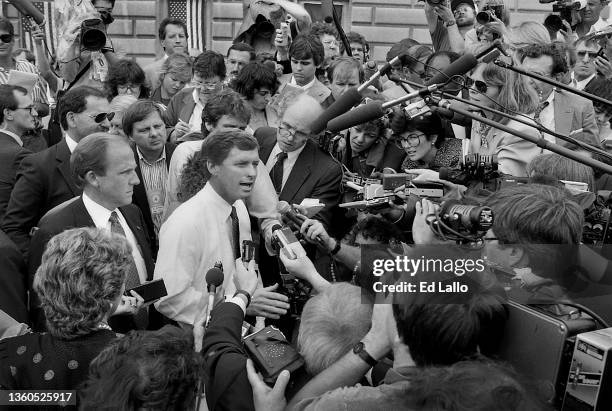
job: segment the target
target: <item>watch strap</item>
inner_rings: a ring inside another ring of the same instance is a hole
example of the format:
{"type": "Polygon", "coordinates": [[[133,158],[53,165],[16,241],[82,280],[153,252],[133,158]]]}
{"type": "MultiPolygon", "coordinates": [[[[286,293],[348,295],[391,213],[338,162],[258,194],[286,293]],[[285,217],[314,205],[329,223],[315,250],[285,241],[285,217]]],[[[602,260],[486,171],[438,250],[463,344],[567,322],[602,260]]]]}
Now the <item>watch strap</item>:
{"type": "Polygon", "coordinates": [[[238,290],[234,293],[234,297],[240,294],[244,295],[247,299],[247,306],[250,305],[251,301],[251,295],[246,291],[242,290],[238,290]]]}
{"type": "Polygon", "coordinates": [[[358,342],[354,347],[352,351],[369,365],[373,367],[379,362],[373,358],[366,350],[364,345],[363,342],[358,342]]]}

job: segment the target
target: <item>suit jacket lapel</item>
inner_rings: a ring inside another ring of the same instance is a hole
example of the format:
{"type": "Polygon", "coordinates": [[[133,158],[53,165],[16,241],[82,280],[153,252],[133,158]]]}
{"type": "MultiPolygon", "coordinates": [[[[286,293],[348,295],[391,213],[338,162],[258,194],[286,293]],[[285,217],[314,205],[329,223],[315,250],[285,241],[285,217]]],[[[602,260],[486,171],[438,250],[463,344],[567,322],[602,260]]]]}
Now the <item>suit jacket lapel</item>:
{"type": "Polygon", "coordinates": [[[553,101],[554,107],[554,111],[555,131],[560,134],[567,135],[572,131],[573,112],[573,108],[563,92],[555,92],[555,97],[553,101]]]}
{"type": "Polygon", "coordinates": [[[298,157],[284,186],[279,196],[279,199],[292,203],[295,196],[311,172],[311,166],[315,164],[314,154],[315,154],[316,147],[312,141],[308,140],[303,150],[298,157]]]}
{"type": "Polygon", "coordinates": [[[73,196],[79,196],[81,191],[75,184],[71,175],[70,166],[70,158],[71,154],[65,139],[62,139],[56,146],[56,159],[58,163],[57,167],[60,173],[63,177],[67,184],[73,196]]]}
{"type": "Polygon", "coordinates": [[[95,227],[95,223],[88,212],[84,204],[81,196],[80,195],[76,201],[75,199],[74,207],[72,208],[73,212],[74,222],[74,227],[95,227]]]}
{"type": "Polygon", "coordinates": [[[179,115],[179,119],[180,119],[188,123],[190,119],[196,104],[193,98],[193,87],[190,92],[185,94],[183,98],[183,105],[180,111],[179,115]]]}
{"type": "Polygon", "coordinates": [[[153,279],[153,261],[147,234],[142,224],[142,221],[138,221],[134,212],[128,208],[133,206],[128,206],[119,208],[124,217],[138,244],[147,269],[147,282],[153,279]]]}

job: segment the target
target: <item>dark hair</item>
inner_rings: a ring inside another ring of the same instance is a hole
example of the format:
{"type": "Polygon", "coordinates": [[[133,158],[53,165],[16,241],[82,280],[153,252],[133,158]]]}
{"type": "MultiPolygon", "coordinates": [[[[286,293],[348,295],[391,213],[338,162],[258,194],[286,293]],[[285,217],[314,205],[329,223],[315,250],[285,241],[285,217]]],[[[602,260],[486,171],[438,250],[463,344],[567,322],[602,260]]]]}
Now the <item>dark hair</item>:
{"type": "Polygon", "coordinates": [[[188,37],[188,31],[185,22],[179,19],[175,18],[165,17],[161,22],[158,31],[158,37],[160,41],[165,40],[166,32],[166,27],[169,25],[173,25],[180,26],[184,31],[186,39],[188,37]]]}
{"type": "MultiPolygon", "coordinates": [[[[612,83],[606,79],[599,76],[596,76],[585,86],[584,91],[590,93],[608,100],[612,100],[612,83]]],[[[612,115],[612,106],[596,102],[593,102],[594,108],[605,112],[610,115],[612,115]]]]}
{"type": "Polygon", "coordinates": [[[236,91],[225,89],[211,96],[204,107],[202,113],[202,133],[205,137],[208,133],[205,126],[206,122],[216,127],[217,122],[225,115],[232,116],[247,123],[250,121],[251,111],[244,99],[236,91]]]}
{"type": "Polygon", "coordinates": [[[4,109],[15,110],[18,108],[18,103],[13,91],[18,91],[27,96],[27,90],[20,86],[11,85],[7,84],[0,84],[0,124],[4,122],[4,109]]]}
{"type": "Polygon", "coordinates": [[[131,105],[124,113],[122,121],[122,126],[123,130],[128,137],[132,135],[134,123],[144,120],[147,117],[153,112],[157,112],[163,121],[163,110],[160,105],[150,100],[139,100],[131,105]]]}
{"type": "MultiPolygon", "coordinates": [[[[370,47],[367,41],[364,36],[359,33],[351,31],[352,32],[346,33],[346,37],[350,47],[350,43],[357,43],[361,44],[364,49],[364,57],[367,61],[368,56],[370,47]]],[[[341,40],[340,45],[340,54],[345,53],[346,50],[343,42],[341,40]]]]}
{"type": "Polygon", "coordinates": [[[432,140],[433,136],[437,136],[434,145],[436,148],[440,148],[445,140],[445,135],[443,126],[440,117],[434,113],[428,113],[417,117],[411,120],[408,120],[403,112],[397,112],[393,114],[396,116],[391,123],[392,130],[395,135],[399,135],[407,131],[420,131],[425,134],[428,141],[432,140]]]}
{"type": "Polygon", "coordinates": [[[309,34],[316,36],[320,38],[322,35],[327,34],[332,36],[337,39],[340,37],[338,31],[332,24],[319,21],[312,24],[310,28],[309,34]]]}
{"type": "Polygon", "coordinates": [[[569,72],[568,62],[564,53],[559,47],[552,44],[542,45],[536,45],[527,46],[521,50],[522,52],[520,60],[522,64],[526,57],[533,58],[539,58],[543,56],[551,56],[553,63],[551,75],[569,72]]]}
{"type": "Polygon", "coordinates": [[[205,79],[210,78],[215,76],[219,76],[221,80],[224,80],[226,76],[226,69],[224,57],[219,53],[212,51],[205,51],[196,57],[193,66],[193,71],[205,79]]]}
{"type": "Polygon", "coordinates": [[[146,83],[147,83],[145,74],[141,67],[133,60],[126,59],[122,59],[110,66],[106,83],[106,89],[111,99],[118,95],[118,86],[128,84],[140,85],[140,93],[138,98],[148,98],[150,90],[146,83]]]}
{"type": "Polygon", "coordinates": [[[421,44],[418,41],[408,38],[402,40],[392,45],[386,55],[386,60],[387,62],[400,55],[407,53],[412,46],[421,44]]]}
{"type": "Polygon", "coordinates": [[[238,75],[234,83],[234,89],[248,100],[253,99],[255,91],[264,88],[269,89],[273,95],[278,87],[278,83],[276,75],[267,65],[256,62],[251,62],[244,67],[238,75]]]}
{"type": "Polygon", "coordinates": [[[319,66],[324,60],[324,49],[319,37],[310,34],[305,35],[298,35],[291,44],[289,51],[290,58],[301,60],[313,59],[315,66],[319,66]]]}
{"type": "Polygon", "coordinates": [[[141,409],[172,410],[181,410],[193,408],[202,365],[202,356],[193,350],[193,339],[190,334],[175,326],[166,326],[156,331],[132,331],[123,337],[115,340],[107,347],[91,362],[89,376],[81,392],[80,404],[83,409],[96,410],[100,409],[133,410],[141,409]]]}
{"type": "Polygon", "coordinates": [[[15,34],[15,30],[13,25],[11,21],[8,19],[4,17],[0,17],[0,30],[4,30],[8,32],[8,34],[14,35],[15,34]]]}
{"type": "Polygon", "coordinates": [[[352,243],[355,244],[357,235],[361,234],[361,236],[367,239],[372,239],[386,245],[390,244],[392,242],[404,241],[404,236],[401,230],[395,225],[385,219],[375,215],[369,215],[360,221],[354,226],[349,235],[352,240],[352,243]]]}
{"type": "Polygon", "coordinates": [[[68,126],[66,117],[68,113],[80,113],[86,110],[87,106],[87,97],[94,97],[108,100],[107,96],[101,91],[95,88],[87,86],[78,86],[67,91],[60,99],[58,103],[58,111],[60,120],[60,124],[63,130],[67,130],[68,126]]]}
{"type": "Polygon", "coordinates": [[[396,293],[393,303],[393,311],[398,333],[403,343],[408,346],[411,355],[417,366],[440,365],[449,365],[476,356],[479,350],[484,353],[498,344],[502,336],[507,314],[502,297],[484,289],[466,275],[461,277],[457,276],[453,273],[427,272],[427,280],[442,287],[446,284],[460,283],[468,286],[468,291],[459,297],[452,293],[396,293]]]}
{"type": "Polygon", "coordinates": [[[86,174],[91,171],[98,175],[103,176],[106,172],[106,167],[107,153],[109,145],[115,143],[123,141],[127,146],[129,142],[122,137],[101,132],[91,134],[81,139],[72,153],[70,159],[70,167],[72,176],[75,183],[79,188],[83,188],[86,183],[86,174]]]}
{"type": "Polygon", "coordinates": [[[227,55],[228,58],[230,53],[233,49],[234,50],[242,52],[249,52],[250,54],[250,61],[254,61],[256,59],[256,55],[255,50],[252,46],[243,42],[236,42],[238,43],[234,43],[228,48],[227,55]]]}

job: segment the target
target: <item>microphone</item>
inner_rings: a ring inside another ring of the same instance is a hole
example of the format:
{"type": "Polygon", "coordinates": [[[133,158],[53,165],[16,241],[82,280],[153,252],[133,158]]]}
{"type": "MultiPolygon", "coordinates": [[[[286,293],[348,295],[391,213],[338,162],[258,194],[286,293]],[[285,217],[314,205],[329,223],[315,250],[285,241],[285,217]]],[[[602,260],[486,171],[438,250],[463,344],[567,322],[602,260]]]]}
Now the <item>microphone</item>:
{"type": "Polygon", "coordinates": [[[446,69],[441,72],[436,73],[425,85],[429,85],[441,83],[445,83],[451,78],[458,75],[462,75],[466,73],[476,66],[479,62],[477,58],[473,55],[468,53],[462,56],[458,59],[449,65],[446,69]]]}
{"type": "Polygon", "coordinates": [[[325,129],[329,121],[347,112],[354,106],[360,103],[363,97],[356,88],[350,88],[344,93],[333,103],[316,119],[311,124],[311,132],[314,134],[318,134],[325,129]]]}
{"type": "Polygon", "coordinates": [[[206,317],[205,328],[208,324],[210,319],[210,314],[212,310],[214,304],[214,300],[217,287],[223,284],[224,278],[224,274],[222,270],[222,266],[220,263],[216,263],[214,267],[208,270],[205,277],[207,285],[208,297],[208,303],[206,311],[206,317]]]}
{"type": "MultiPolygon", "coordinates": [[[[292,206],[288,202],[284,201],[279,201],[277,207],[277,211],[284,217],[293,225],[295,229],[300,230],[301,226],[307,217],[294,211],[292,206]]],[[[325,243],[318,235],[316,238],[317,243],[324,249],[327,247],[325,243]]]]}

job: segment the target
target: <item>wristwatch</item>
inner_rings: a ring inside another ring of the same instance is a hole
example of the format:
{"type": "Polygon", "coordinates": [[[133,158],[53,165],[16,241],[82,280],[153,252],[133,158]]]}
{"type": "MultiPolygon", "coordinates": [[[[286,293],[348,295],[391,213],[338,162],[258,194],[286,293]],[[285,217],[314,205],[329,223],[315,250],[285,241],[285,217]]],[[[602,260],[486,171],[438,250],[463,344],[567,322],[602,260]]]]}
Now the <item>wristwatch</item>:
{"type": "Polygon", "coordinates": [[[353,353],[360,357],[363,360],[369,365],[373,367],[379,362],[376,360],[365,350],[365,346],[363,342],[357,342],[353,347],[353,353]]]}
{"type": "Polygon", "coordinates": [[[243,290],[237,290],[234,295],[234,297],[235,297],[240,294],[244,295],[247,299],[247,306],[250,305],[251,301],[251,296],[247,291],[243,290]]]}
{"type": "Polygon", "coordinates": [[[449,21],[444,22],[444,24],[447,28],[448,27],[452,26],[456,24],[456,22],[454,19],[449,21]]]}

